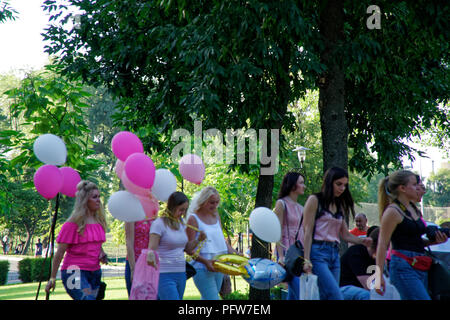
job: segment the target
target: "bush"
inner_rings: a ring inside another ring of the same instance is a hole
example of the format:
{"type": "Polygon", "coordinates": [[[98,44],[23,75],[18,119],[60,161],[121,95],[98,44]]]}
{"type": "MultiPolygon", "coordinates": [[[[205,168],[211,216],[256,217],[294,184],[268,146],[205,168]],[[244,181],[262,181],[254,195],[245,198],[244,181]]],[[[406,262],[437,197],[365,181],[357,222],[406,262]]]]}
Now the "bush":
{"type": "Polygon", "coordinates": [[[225,295],[223,298],[223,300],[248,300],[249,298],[249,292],[243,293],[239,291],[234,291],[229,294],[225,295]]]}
{"type": "Polygon", "coordinates": [[[36,281],[43,281],[48,279],[50,274],[50,258],[45,259],[46,258],[26,258],[19,261],[19,276],[20,280],[24,283],[36,281]],[[46,260],[43,266],[44,260],[46,260]],[[42,269],[42,274],[40,273],[42,269]]]}
{"type": "Polygon", "coordinates": [[[32,282],[31,271],[31,264],[33,259],[29,258],[25,258],[21,260],[20,260],[18,264],[19,274],[19,279],[24,283],[32,282]]]}
{"type": "Polygon", "coordinates": [[[3,285],[7,283],[7,279],[9,270],[9,261],[0,261],[0,285],[3,285]]]}

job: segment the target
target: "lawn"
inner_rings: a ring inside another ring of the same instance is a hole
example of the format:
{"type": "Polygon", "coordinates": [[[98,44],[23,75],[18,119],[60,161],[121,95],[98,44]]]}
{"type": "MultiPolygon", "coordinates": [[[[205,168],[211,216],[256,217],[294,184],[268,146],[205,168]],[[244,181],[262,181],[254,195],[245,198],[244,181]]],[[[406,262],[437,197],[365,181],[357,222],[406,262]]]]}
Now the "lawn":
{"type": "MultiPolygon", "coordinates": [[[[16,284],[0,286],[0,300],[35,300],[38,284],[39,283],[27,283],[25,284],[16,284]]],[[[128,298],[124,278],[104,278],[103,281],[107,283],[107,287],[105,295],[105,300],[127,300],[128,298]]],[[[200,295],[192,279],[188,279],[184,296],[184,300],[200,300],[200,295]]],[[[58,280],[56,284],[56,289],[50,296],[50,300],[72,300],[66,292],[60,280],[58,280]]],[[[248,291],[248,284],[240,277],[236,277],[236,285],[239,292],[244,293],[248,291]]],[[[40,289],[39,300],[45,300],[45,283],[43,282],[40,289]]],[[[233,284],[231,288],[235,288],[233,284]]]]}

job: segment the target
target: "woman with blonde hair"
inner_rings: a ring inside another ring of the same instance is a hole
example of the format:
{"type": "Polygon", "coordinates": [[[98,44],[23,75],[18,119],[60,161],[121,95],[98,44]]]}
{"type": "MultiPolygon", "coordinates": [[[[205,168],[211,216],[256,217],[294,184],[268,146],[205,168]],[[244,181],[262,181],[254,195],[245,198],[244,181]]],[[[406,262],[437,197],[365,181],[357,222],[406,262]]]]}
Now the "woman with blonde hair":
{"type": "MultiPolygon", "coordinates": [[[[385,282],[382,274],[386,257],[386,251],[391,241],[393,251],[389,268],[391,282],[395,286],[403,300],[430,300],[427,288],[427,280],[430,258],[426,257],[424,247],[434,243],[423,239],[422,235],[426,232],[426,227],[421,217],[422,215],[414,203],[418,195],[416,175],[412,172],[407,170],[399,170],[381,180],[379,184],[378,197],[378,204],[381,224],[376,261],[377,269],[375,287],[378,294],[383,294],[385,289],[385,282]]],[[[445,234],[438,231],[435,244],[444,242],[448,239],[445,234]]]]}
{"type": "Polygon", "coordinates": [[[98,295],[101,281],[101,273],[100,262],[107,263],[107,257],[102,248],[102,243],[106,241],[105,232],[107,227],[103,209],[100,198],[100,193],[96,184],[92,182],[83,180],[77,186],[76,198],[73,211],[71,215],[63,225],[56,240],[58,247],[53,260],[50,280],[49,280],[45,289],[48,292],[55,287],[56,275],[61,262],[64,256],[63,264],[61,267],[61,277],[64,286],[68,294],[75,300],[96,300],[98,295]]]}
{"type": "MultiPolygon", "coordinates": [[[[206,234],[206,241],[195,260],[192,264],[196,270],[196,274],[193,278],[196,286],[200,292],[203,300],[219,300],[219,294],[222,284],[224,276],[221,272],[216,272],[213,265],[214,261],[213,259],[216,255],[228,253],[237,253],[225,240],[220,218],[217,208],[220,202],[220,197],[218,191],[214,188],[210,186],[203,189],[197,197],[195,197],[196,201],[192,200],[192,213],[189,215],[187,223],[197,228],[206,234]]],[[[197,232],[189,227],[186,231],[189,240],[195,239],[197,232]]]]}
{"type": "Polygon", "coordinates": [[[150,232],[149,249],[147,255],[147,264],[156,267],[157,261],[155,251],[159,254],[160,267],[159,271],[158,298],[161,300],[182,300],[184,294],[186,282],[186,264],[184,252],[190,252],[194,251],[199,242],[205,239],[205,234],[200,234],[198,239],[190,239],[189,242],[185,231],[186,227],[182,219],[185,215],[189,204],[189,200],[185,194],[181,192],[173,192],[168,199],[167,206],[165,214],[156,219],[152,224],[150,228],[150,232]]]}

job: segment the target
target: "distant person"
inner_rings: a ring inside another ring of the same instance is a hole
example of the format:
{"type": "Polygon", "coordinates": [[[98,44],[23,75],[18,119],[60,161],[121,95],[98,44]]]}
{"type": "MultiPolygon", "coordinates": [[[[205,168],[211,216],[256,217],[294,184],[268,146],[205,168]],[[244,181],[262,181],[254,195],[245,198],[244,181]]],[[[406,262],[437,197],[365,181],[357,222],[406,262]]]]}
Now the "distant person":
{"type": "Polygon", "coordinates": [[[358,237],[362,236],[366,236],[367,234],[368,227],[367,222],[368,221],[366,215],[363,213],[358,213],[355,217],[355,221],[356,227],[351,230],[350,229],[350,233],[358,237]]]}
{"type": "Polygon", "coordinates": [[[368,268],[373,265],[375,265],[375,261],[379,234],[379,227],[371,228],[371,232],[367,234],[372,240],[372,245],[368,247],[359,244],[349,247],[340,259],[341,263],[340,283],[341,291],[344,297],[344,300],[370,300],[370,292],[367,283],[369,277],[368,268]]]}
{"type": "Polygon", "coordinates": [[[100,262],[106,264],[108,261],[106,253],[102,250],[102,244],[106,241],[105,232],[107,228],[105,217],[100,199],[100,193],[96,184],[92,182],[84,180],[78,183],[75,202],[74,209],[71,215],[63,225],[56,240],[58,246],[53,261],[50,279],[47,284],[45,290],[48,294],[55,287],[57,271],[61,262],[64,258],[63,264],[61,267],[61,278],[66,291],[73,300],[96,300],[100,289],[101,281],[101,271],[100,262]]]}
{"type": "Polygon", "coordinates": [[[43,243],[42,245],[41,240],[42,239],[38,238],[38,241],[35,246],[35,255],[34,253],[35,258],[40,257],[42,255],[43,243]]]}

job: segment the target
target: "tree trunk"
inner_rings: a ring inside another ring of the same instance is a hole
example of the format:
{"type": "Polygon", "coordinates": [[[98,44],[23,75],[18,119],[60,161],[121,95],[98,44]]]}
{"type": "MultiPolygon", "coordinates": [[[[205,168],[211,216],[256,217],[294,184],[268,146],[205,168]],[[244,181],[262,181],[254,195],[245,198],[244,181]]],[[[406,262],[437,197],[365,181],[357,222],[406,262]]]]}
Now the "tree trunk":
{"type": "MultiPolygon", "coordinates": [[[[271,208],[272,202],[272,194],[274,182],[274,178],[273,175],[260,175],[258,181],[257,191],[256,195],[255,204],[255,208],[260,206],[271,208]]],[[[269,243],[259,239],[254,233],[252,237],[251,254],[251,258],[257,257],[266,258],[270,259],[269,250],[269,243]]],[[[260,290],[250,286],[249,296],[249,300],[270,300],[270,290],[260,290]]]]}
{"type": "Polygon", "coordinates": [[[336,166],[347,169],[348,165],[348,154],[347,149],[348,133],[347,120],[346,122],[344,97],[345,93],[344,86],[345,81],[344,72],[338,50],[342,44],[343,38],[344,17],[343,4],[343,0],[330,0],[325,2],[321,10],[320,23],[320,32],[325,45],[325,48],[321,55],[321,61],[327,68],[326,72],[320,76],[319,83],[319,107],[322,136],[323,154],[323,168],[324,172],[331,167],[336,166]]]}
{"type": "MultiPolygon", "coordinates": [[[[320,20],[320,33],[325,44],[325,48],[321,55],[321,63],[327,66],[327,70],[319,79],[319,106],[323,151],[323,171],[335,166],[348,170],[348,129],[345,111],[345,79],[343,67],[339,55],[340,48],[344,39],[344,13],[342,0],[330,0],[325,1],[321,11],[320,20]]],[[[340,252],[343,253],[348,247],[347,243],[341,241],[340,252]]],[[[345,218],[347,225],[349,224],[348,218],[345,218]]]]}

